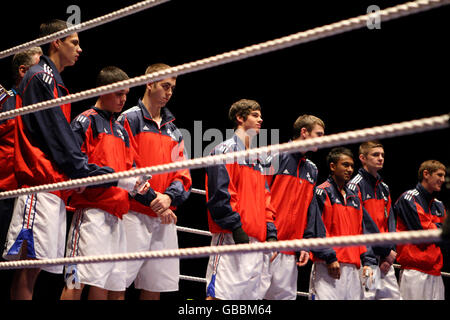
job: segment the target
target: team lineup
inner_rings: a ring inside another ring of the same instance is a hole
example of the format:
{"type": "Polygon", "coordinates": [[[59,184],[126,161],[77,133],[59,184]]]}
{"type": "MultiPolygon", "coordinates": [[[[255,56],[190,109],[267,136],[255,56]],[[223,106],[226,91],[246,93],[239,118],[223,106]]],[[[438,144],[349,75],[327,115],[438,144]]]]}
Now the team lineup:
{"type": "MultiPolygon", "coordinates": [[[[326,159],[329,178],[319,182],[317,166],[302,153],[271,155],[270,159],[249,159],[206,168],[205,182],[207,216],[213,246],[306,238],[441,228],[446,216],[445,205],[434,197],[441,190],[446,174],[446,165],[434,159],[423,162],[413,174],[418,176],[418,183],[396,199],[391,199],[389,188],[378,173],[384,166],[384,146],[376,140],[360,144],[358,155],[343,147],[330,149],[326,159]]],[[[183,136],[175,124],[175,118],[166,106],[174,93],[176,77],[146,84],[144,95],[130,109],[123,111],[129,89],[100,96],[93,106],[71,120],[69,104],[1,122],[1,138],[9,148],[3,150],[6,160],[2,169],[1,191],[139,168],[186,159],[183,136]]],[[[191,194],[192,180],[189,170],[180,170],[167,174],[123,179],[106,185],[21,196],[14,200],[2,200],[2,244],[4,259],[39,259],[177,248],[176,210],[191,194]],[[66,231],[67,209],[74,210],[70,229],[66,231]]],[[[211,256],[206,271],[205,298],[227,300],[295,300],[297,290],[298,266],[304,266],[311,258],[313,265],[310,277],[309,298],[313,300],[406,299],[444,299],[444,287],[441,275],[443,257],[438,244],[365,246],[293,252],[256,253],[211,256]],[[401,266],[400,278],[396,278],[393,265],[396,260],[401,266]]],[[[62,273],[67,282],[60,299],[79,300],[84,287],[89,286],[89,299],[124,299],[126,290],[132,283],[140,291],[140,299],[159,299],[161,292],[178,291],[179,258],[171,259],[79,265],[42,269],[54,273],[62,273]]],[[[13,65],[17,70],[16,84],[3,104],[4,111],[67,95],[61,72],[76,63],[82,51],[77,33],[51,43],[40,50],[36,48],[14,56],[13,65]]],[[[213,148],[212,155],[249,149],[262,128],[264,111],[256,100],[240,99],[231,105],[228,119],[234,126],[234,136],[213,148]]],[[[293,124],[293,141],[325,136],[326,123],[315,115],[300,115],[293,124]]],[[[11,299],[33,299],[33,289],[41,269],[20,269],[15,273],[11,287],[11,299]]],[[[119,67],[105,67],[98,73],[97,87],[129,78],[119,67]]],[[[54,20],[41,26],[41,36],[67,28],[66,22],[54,20]]],[[[157,62],[147,67],[146,74],[170,67],[157,62]]]]}

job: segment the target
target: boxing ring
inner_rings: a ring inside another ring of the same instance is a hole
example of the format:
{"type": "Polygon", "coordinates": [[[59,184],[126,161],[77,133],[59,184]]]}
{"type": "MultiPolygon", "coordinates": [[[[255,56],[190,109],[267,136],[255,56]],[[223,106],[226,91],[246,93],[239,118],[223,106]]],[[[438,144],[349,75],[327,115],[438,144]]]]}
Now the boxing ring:
{"type": "MultiPolygon", "coordinates": [[[[0,120],[9,118],[91,98],[120,90],[144,85],[149,82],[200,71],[261,55],[274,51],[287,49],[291,47],[367,27],[367,22],[379,17],[384,22],[433,9],[449,4],[450,0],[418,0],[381,10],[376,13],[366,14],[246,47],[190,62],[166,69],[112,84],[68,95],[64,97],[27,106],[11,111],[0,113],[0,120]]],[[[0,199],[14,198],[23,195],[39,192],[76,188],[115,181],[124,178],[146,175],[155,175],[183,169],[198,169],[220,164],[233,162],[246,157],[254,157],[281,152],[289,153],[304,152],[313,148],[323,149],[377,139],[386,139],[449,128],[450,114],[442,114],[431,117],[383,125],[357,130],[353,130],[306,140],[278,144],[237,152],[220,155],[197,158],[149,167],[92,177],[1,192],[0,199]]],[[[216,247],[212,246],[182,248],[175,250],[167,250],[83,257],[70,257],[41,260],[25,260],[0,262],[0,269],[35,268],[51,265],[63,265],[102,262],[168,258],[177,256],[182,260],[206,257],[216,254],[230,254],[259,251],[268,252],[286,250],[315,249],[328,247],[391,243],[395,244],[433,242],[442,240],[442,230],[423,230],[405,232],[370,234],[364,235],[314,239],[303,239],[252,244],[242,244],[216,247]]],[[[45,44],[74,32],[82,32],[170,1],[168,0],[153,0],[141,2],[101,17],[76,25],[52,35],[29,42],[0,52],[0,60],[31,47],[45,44]]],[[[178,231],[205,236],[212,235],[207,231],[178,226],[178,231]]],[[[180,280],[206,282],[203,278],[181,275],[180,280]]],[[[204,190],[193,188],[191,197],[206,195],[204,190]]],[[[303,292],[298,292],[298,296],[308,296],[303,292]]],[[[441,274],[448,278],[448,273],[441,274]]]]}

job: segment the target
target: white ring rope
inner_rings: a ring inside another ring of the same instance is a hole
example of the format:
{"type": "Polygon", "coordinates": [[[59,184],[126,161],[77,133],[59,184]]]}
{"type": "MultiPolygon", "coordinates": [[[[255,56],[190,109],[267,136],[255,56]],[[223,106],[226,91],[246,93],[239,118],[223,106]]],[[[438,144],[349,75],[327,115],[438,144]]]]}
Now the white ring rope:
{"type": "MultiPolygon", "coordinates": [[[[212,233],[208,231],[200,230],[192,228],[183,227],[177,226],[177,231],[195,234],[208,236],[212,236],[212,233]]],[[[441,272],[441,275],[445,277],[450,277],[450,273],[445,272],[441,272]]],[[[401,268],[401,265],[397,264],[393,264],[394,267],[398,269],[401,268]]],[[[182,280],[192,280],[187,278],[189,277],[188,276],[182,276],[186,278],[182,280]]],[[[191,281],[200,281],[198,280],[202,278],[199,278],[195,280],[194,279],[191,281]]],[[[207,281],[204,279],[203,279],[203,280],[207,281]]]]}
{"type": "Polygon", "coordinates": [[[236,50],[166,69],[154,72],[130,79],[72,94],[59,98],[45,101],[9,111],[0,114],[0,120],[53,107],[86,99],[128,88],[134,87],[167,78],[189,73],[240,60],[289,47],[361,28],[367,26],[367,21],[373,21],[374,17],[379,16],[383,21],[387,21],[412,14],[449,4],[450,0],[418,0],[378,11],[379,12],[367,14],[308,30],[258,44],[253,45],[236,50]]]}
{"type": "Polygon", "coordinates": [[[201,230],[185,227],[178,226],[176,227],[177,231],[189,233],[203,235],[208,236],[212,236],[212,233],[208,231],[201,230]]]}
{"type": "Polygon", "coordinates": [[[170,172],[185,169],[196,169],[219,164],[232,163],[246,158],[255,159],[259,156],[264,157],[280,152],[290,153],[297,152],[305,152],[313,147],[316,148],[327,148],[360,142],[375,139],[379,139],[439,129],[448,128],[450,116],[448,114],[439,116],[369,128],[322,136],[322,137],[290,142],[241,151],[175,162],[154,166],[84,178],[14,190],[0,192],[0,199],[12,198],[22,195],[33,193],[66,189],[70,189],[115,181],[124,178],[145,175],[152,175],[170,172]]]}
{"type": "Polygon", "coordinates": [[[191,193],[203,195],[206,195],[206,191],[204,190],[193,188],[191,189],[191,193]]]}
{"type": "Polygon", "coordinates": [[[147,9],[169,1],[171,0],[145,0],[124,8],[79,24],[73,25],[65,29],[43,37],[34,40],[11,48],[0,52],[0,59],[4,58],[35,46],[40,46],[55,40],[63,38],[66,36],[76,32],[81,32],[107,23],[147,9]]]}
{"type": "MultiPolygon", "coordinates": [[[[386,21],[449,4],[450,0],[421,0],[408,3],[313,29],[229,52],[128,80],[28,106],[1,114],[0,119],[28,113],[82,100],[123,89],[141,85],[149,82],[200,70],[307,42],[357,29],[367,25],[367,20],[379,17],[386,21]]],[[[0,199],[30,193],[78,187],[113,181],[123,178],[145,174],[157,174],[187,168],[198,168],[231,161],[249,156],[257,156],[261,153],[280,152],[303,152],[313,147],[322,148],[371,139],[377,139],[448,127],[449,115],[442,116],[359,130],[351,131],[303,141],[293,142],[223,155],[207,157],[106,175],[4,192],[0,193],[0,199]]],[[[185,258],[205,257],[214,254],[233,254],[243,252],[312,249],[341,246],[390,243],[412,243],[435,242],[441,240],[441,230],[422,230],[391,233],[386,233],[326,238],[307,239],[223,246],[215,246],[107,255],[39,260],[28,260],[1,262],[0,269],[29,268],[53,265],[147,259],[176,257],[185,258]]],[[[75,32],[80,32],[160,4],[170,0],[148,0],[136,4],[56,33],[1,52],[0,59],[34,46],[41,45],[75,32]]],[[[176,227],[180,231],[211,236],[211,232],[182,227],[176,227]]],[[[182,276],[181,279],[204,282],[202,278],[182,276]]],[[[205,194],[204,190],[192,189],[192,193],[205,194]]]]}
{"type": "Polygon", "coordinates": [[[80,264],[106,262],[171,258],[175,257],[184,258],[199,258],[217,254],[234,254],[248,252],[256,252],[263,251],[267,252],[297,250],[316,249],[334,247],[338,247],[392,243],[400,244],[436,242],[441,241],[441,229],[435,229],[433,230],[422,230],[397,232],[334,237],[291,240],[245,244],[197,247],[178,249],[139,252],[118,254],[111,254],[92,256],[81,256],[51,259],[10,261],[6,262],[0,262],[0,269],[34,268],[46,266],[80,264]]]}

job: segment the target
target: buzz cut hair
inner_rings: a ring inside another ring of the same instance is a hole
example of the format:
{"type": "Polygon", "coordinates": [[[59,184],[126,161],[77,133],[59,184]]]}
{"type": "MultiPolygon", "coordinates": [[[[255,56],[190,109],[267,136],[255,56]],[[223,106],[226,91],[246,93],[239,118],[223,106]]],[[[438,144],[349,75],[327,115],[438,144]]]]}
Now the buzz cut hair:
{"type": "Polygon", "coordinates": [[[372,140],[374,141],[369,141],[362,143],[359,147],[359,155],[367,156],[372,148],[380,147],[384,149],[384,146],[377,140],[372,140]]]}
{"type": "Polygon", "coordinates": [[[147,74],[155,72],[162,70],[171,68],[172,67],[164,63],[156,63],[148,66],[145,72],[145,74],[147,74]]]}
{"type": "Polygon", "coordinates": [[[111,84],[117,82],[127,80],[129,79],[128,75],[121,69],[115,66],[107,66],[102,69],[99,73],[96,79],[96,86],[98,87],[111,84]]]}

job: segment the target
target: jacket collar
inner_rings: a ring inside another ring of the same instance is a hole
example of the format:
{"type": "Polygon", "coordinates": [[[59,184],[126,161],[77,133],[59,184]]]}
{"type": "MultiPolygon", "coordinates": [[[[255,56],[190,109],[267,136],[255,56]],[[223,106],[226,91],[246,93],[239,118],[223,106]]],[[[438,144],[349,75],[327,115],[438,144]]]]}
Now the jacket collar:
{"type": "Polygon", "coordinates": [[[245,146],[244,142],[240,139],[236,133],[235,132],[232,138],[236,144],[237,146],[237,150],[240,151],[246,150],[245,147],[245,146]]]}
{"type": "MultiPolygon", "coordinates": [[[[331,175],[330,174],[328,178],[327,179],[327,180],[336,190],[341,197],[342,195],[340,191],[341,190],[331,175]]],[[[345,184],[343,188],[343,190],[347,193],[348,193],[347,184],[345,184]]]]}
{"type": "MultiPolygon", "coordinates": [[[[167,107],[163,107],[161,110],[161,125],[159,126],[162,126],[167,123],[175,120],[175,118],[174,116],[167,107]]],[[[154,121],[151,116],[149,112],[143,103],[141,99],[138,99],[138,106],[141,108],[144,118],[154,121]]]]}
{"type": "Polygon", "coordinates": [[[377,177],[375,177],[367,171],[362,167],[358,170],[358,173],[371,183],[372,185],[376,185],[378,183],[382,182],[382,180],[381,176],[377,173],[377,177]]]}
{"type": "Polygon", "coordinates": [[[433,193],[429,193],[423,186],[420,182],[416,185],[416,188],[419,192],[424,198],[427,203],[429,203],[434,199],[434,195],[433,193]]]}
{"type": "MultiPolygon", "coordinates": [[[[296,152],[292,153],[291,154],[291,155],[297,162],[302,161],[302,162],[306,161],[307,157],[306,158],[306,153],[296,152]]],[[[295,140],[289,139],[288,142],[292,142],[295,140]]]]}
{"type": "Polygon", "coordinates": [[[92,109],[93,109],[99,114],[103,117],[108,120],[115,119],[114,116],[114,114],[115,113],[100,109],[97,107],[93,106],[92,109]]]}
{"type": "Polygon", "coordinates": [[[305,154],[298,152],[294,152],[296,153],[292,153],[292,157],[297,161],[295,162],[305,162],[306,160],[307,159],[305,154]]]}

